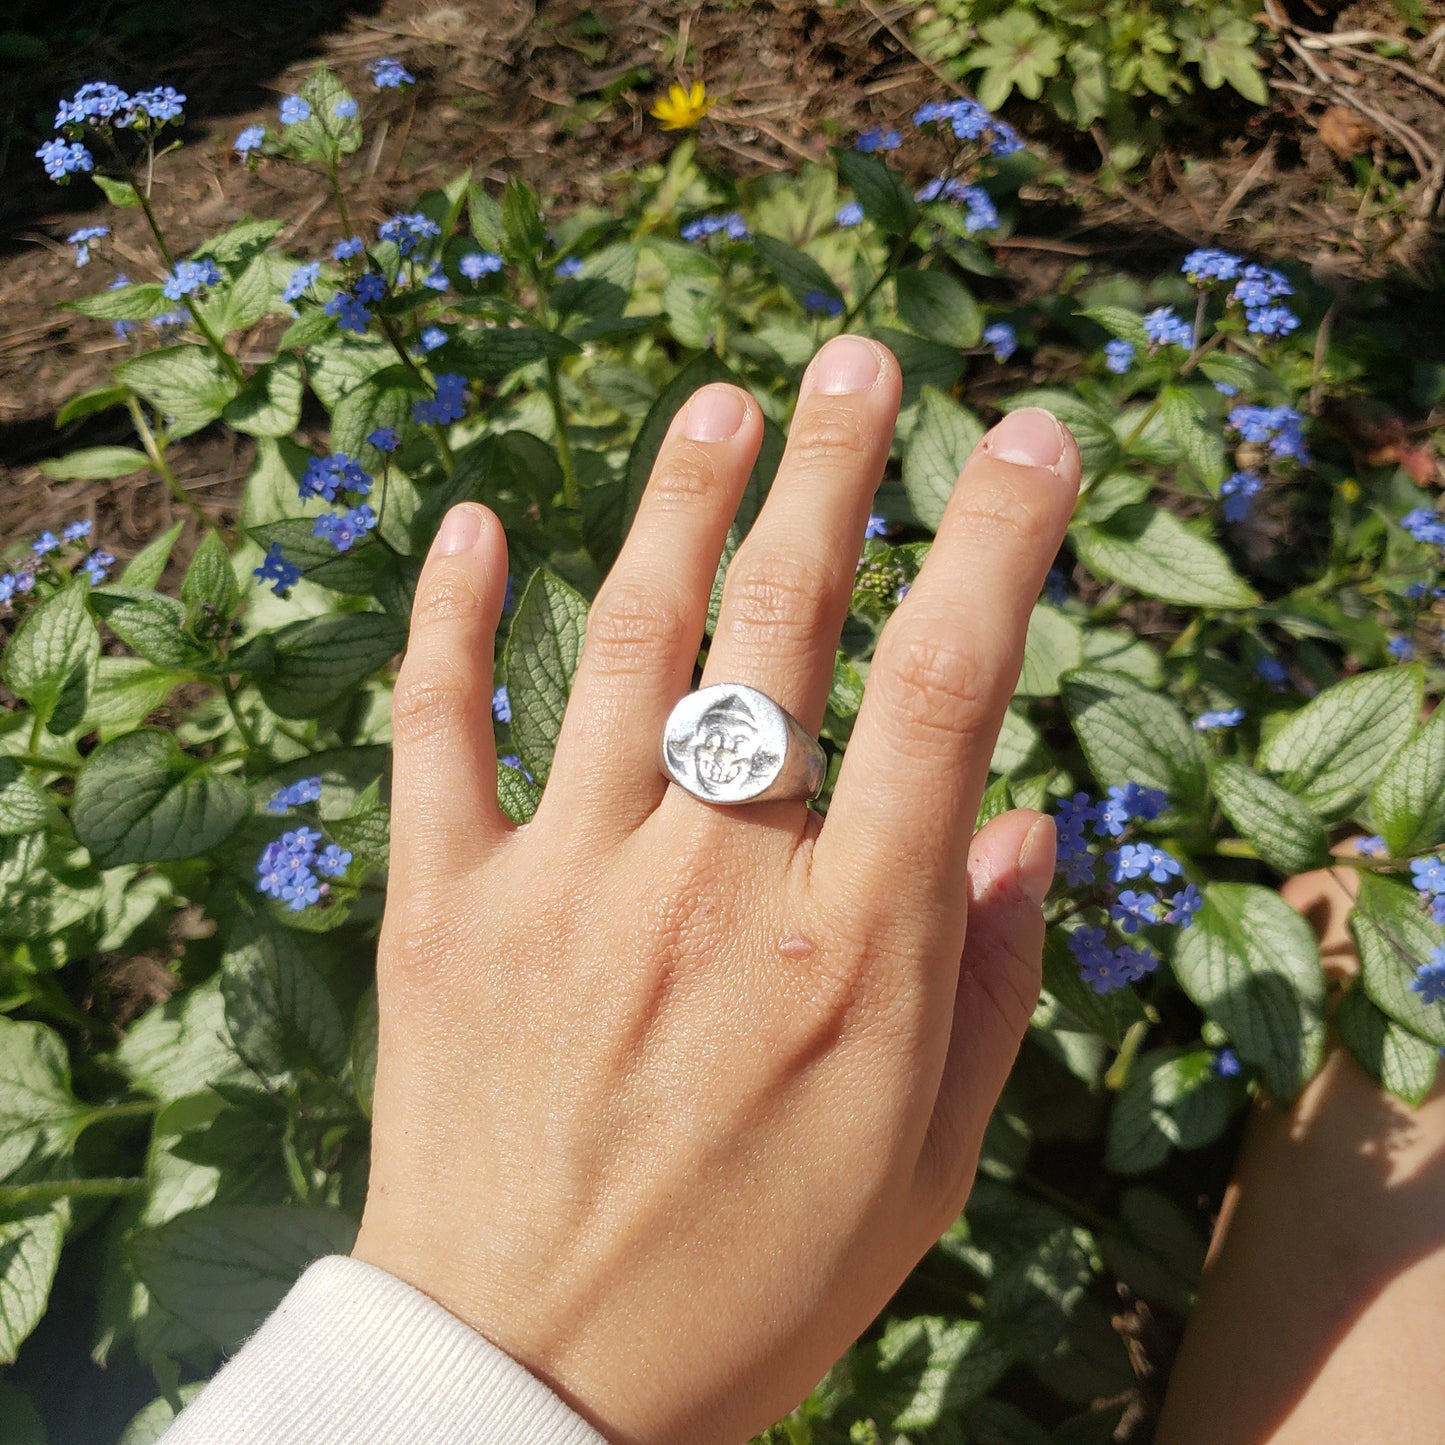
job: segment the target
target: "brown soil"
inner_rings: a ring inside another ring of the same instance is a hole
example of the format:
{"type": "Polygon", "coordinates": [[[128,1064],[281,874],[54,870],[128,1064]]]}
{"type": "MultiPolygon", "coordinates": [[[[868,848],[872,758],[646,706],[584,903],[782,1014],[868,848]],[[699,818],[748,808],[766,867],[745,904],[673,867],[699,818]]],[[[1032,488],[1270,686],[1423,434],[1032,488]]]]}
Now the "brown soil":
{"type": "MultiPolygon", "coordinates": [[[[658,88],[675,77],[703,77],[720,101],[699,134],[703,154],[736,171],[784,168],[871,124],[896,124],[945,85],[906,44],[907,6],[760,0],[698,6],[683,0],[386,0],[337,18],[328,0],[300,5],[278,36],[276,15],[213,3],[198,8],[209,47],[155,63],[150,74],[193,95],[185,149],[164,159],[156,197],[162,222],[182,251],[245,213],[287,218],[282,240],[301,253],[321,254],[340,234],[320,188],[308,173],[270,161],[249,172],[228,150],[240,126],[273,118],[275,103],[323,59],[363,96],[368,139],[347,176],[357,221],[373,223],[465,165],[495,183],[521,173],[558,205],[605,201],[626,174],[664,156],[672,142],[645,113],[658,88]],[[395,54],[419,77],[414,91],[376,93],[365,77],[365,62],[395,54]],[[227,113],[225,102],[236,94],[270,97],[250,110],[227,113]],[[227,84],[239,66],[246,85],[227,84]]],[[[1045,295],[1080,259],[1158,269],[1188,245],[1211,242],[1313,262],[1320,272],[1366,275],[1430,265],[1433,217],[1445,179],[1445,43],[1438,34],[1390,67],[1369,59],[1369,47],[1333,45],[1356,30],[1402,33],[1388,0],[1367,0],[1335,16],[1319,3],[1299,12],[1308,29],[1288,30],[1279,48],[1277,104],[1261,113],[1219,102],[1223,139],[1206,158],[1165,151],[1135,185],[1100,185],[1089,145],[1036,134],[1036,143],[1063,145],[1062,184],[1038,187],[1019,232],[1001,250],[1019,296],[1045,295]],[[1348,162],[1323,144],[1316,129],[1327,108],[1356,105],[1386,117],[1388,127],[1355,110],[1364,159],[1348,162]],[[1353,171],[1373,158],[1385,179],[1360,192],[1353,171]]],[[[100,288],[113,272],[103,262],[78,271],[62,238],[80,224],[113,224],[111,258],[134,279],[157,271],[137,213],[75,208],[93,189],[36,186],[37,164],[12,152],[6,168],[33,167],[10,191],[8,244],[0,240],[0,500],[10,541],[84,514],[96,519],[96,538],[124,557],[181,513],[151,473],[110,483],[46,481],[35,463],[76,446],[128,441],[123,413],[107,413],[55,433],[50,420],[65,398],[100,383],[125,349],[104,325],[55,308],[66,299],[100,288]]],[[[172,453],[178,476],[204,509],[220,517],[233,510],[249,460],[249,443],[217,429],[188,440],[172,453]]],[[[127,74],[95,56],[87,75],[127,74]]],[[[1043,117],[1013,117],[1040,133],[1043,117]]]]}

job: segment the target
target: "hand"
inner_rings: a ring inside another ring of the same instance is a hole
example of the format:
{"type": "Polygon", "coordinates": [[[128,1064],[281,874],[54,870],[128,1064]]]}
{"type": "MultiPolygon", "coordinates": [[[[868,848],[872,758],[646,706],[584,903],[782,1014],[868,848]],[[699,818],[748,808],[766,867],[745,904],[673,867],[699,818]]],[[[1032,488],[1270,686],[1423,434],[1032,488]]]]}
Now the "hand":
{"type": "MultiPolygon", "coordinates": [[[[826,821],[798,801],[714,808],[663,780],[655,754],[668,711],[690,687],[717,559],[762,438],[761,412],[744,391],[706,386],[673,421],[624,549],[591,610],[585,648],[543,800],[531,824],[514,828],[496,806],[490,666],[508,566],[498,519],[474,504],[450,512],[423,570],[394,704],[393,864],[379,961],[380,1031],[371,1186],[355,1254],[420,1288],[546,1381],[613,1442],[740,1442],[792,1409],[864,1328],[965,1203],[983,1132],[1037,997],[1043,929],[1039,905],[1053,875],[1053,823],[1035,813],[1009,813],[971,836],[994,742],[1018,673],[1028,617],[1071,514],[1080,471],[1075,443],[1047,412],[1023,411],[999,423],[966,465],[921,576],[884,630],[826,821]]],[[[878,344],[848,336],[829,342],[805,374],[785,458],[764,509],[733,562],[702,682],[742,681],[772,696],[817,734],[872,497],[887,459],[901,390],[897,362],[878,344]]]]}

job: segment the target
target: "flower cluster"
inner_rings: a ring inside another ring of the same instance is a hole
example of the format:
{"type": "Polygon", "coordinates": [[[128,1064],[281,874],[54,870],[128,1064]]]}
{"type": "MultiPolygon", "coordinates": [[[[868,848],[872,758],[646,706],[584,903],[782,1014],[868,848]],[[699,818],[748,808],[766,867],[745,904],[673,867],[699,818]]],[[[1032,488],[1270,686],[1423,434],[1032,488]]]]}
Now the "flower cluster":
{"type": "Polygon", "coordinates": [[[1243,309],[1247,329],[1251,334],[1267,337],[1284,336],[1296,330],[1300,324],[1297,316],[1279,301],[1293,294],[1293,287],[1286,277],[1274,269],[1245,261],[1235,254],[1217,248],[1202,248],[1188,253],[1181,265],[1181,271],[1191,283],[1202,288],[1225,282],[1234,282],[1228,299],[1230,305],[1238,305],[1243,309]]]}
{"type": "Polygon", "coordinates": [[[740,213],[735,211],[722,214],[711,214],[698,217],[684,224],[680,229],[681,238],[690,242],[699,242],[721,232],[730,240],[739,241],[751,239],[751,233],[740,213]]]}
{"type": "Polygon", "coordinates": [[[1239,523],[1247,519],[1252,506],[1253,499],[1263,487],[1262,479],[1249,470],[1237,470],[1220,484],[1220,496],[1224,498],[1223,514],[1226,522],[1239,523]]]}
{"type": "Polygon", "coordinates": [[[178,262],[168,276],[163,288],[163,295],[174,302],[221,284],[222,274],[214,261],[204,257],[201,261],[183,260],[178,262]]]}
{"type": "Polygon", "coordinates": [[[997,210],[989,194],[979,185],[966,184],[952,178],[936,177],[916,192],[916,200],[925,203],[944,199],[964,208],[963,224],[965,232],[971,235],[983,230],[996,229],[1000,223],[997,210]]]}
{"type": "Polygon", "coordinates": [[[83,267],[90,263],[91,257],[90,243],[110,235],[110,228],[106,226],[92,226],[78,229],[67,236],[67,243],[75,247],[75,263],[77,267],[83,267]]]}
{"type": "Polygon", "coordinates": [[[34,154],[41,160],[49,177],[59,183],[66,183],[70,175],[93,171],[94,158],[81,139],[87,130],[110,136],[117,130],[154,131],[182,120],[186,96],[168,85],[130,93],[109,82],[91,82],[82,86],[71,99],[61,101],[53,124],[58,136],[42,144],[34,154]]]}
{"type": "Polygon", "coordinates": [[[1245,719],[1246,713],[1242,706],[1229,709],[1206,711],[1194,719],[1192,726],[1198,732],[1214,731],[1234,728],[1245,719]]]}
{"type": "Polygon", "coordinates": [[[1124,339],[1113,339],[1105,344],[1103,350],[1107,369],[1116,374],[1124,374],[1130,369],[1134,361],[1137,349],[1134,343],[1124,339]]]}
{"type": "Polygon", "coordinates": [[[902,144],[902,136],[897,130],[878,128],[872,128],[860,134],[854,144],[854,148],[861,152],[870,153],[892,151],[899,149],[902,144]]]}
{"type": "Polygon", "coordinates": [[[1412,990],[1420,994],[1426,1004],[1445,1001],[1445,943],[1431,950],[1427,962],[1419,966],[1410,986],[1412,990]]]}
{"type": "Polygon", "coordinates": [[[1158,307],[1143,317],[1143,327],[1152,346],[1156,348],[1167,345],[1177,345],[1187,350],[1192,349],[1195,340],[1193,326],[1181,317],[1170,307],[1158,307]]]}
{"type": "Polygon", "coordinates": [[[1068,941],[1085,983],[1096,992],[1105,993],[1142,979],[1158,967],[1160,955],[1147,944],[1120,941],[1111,934],[1111,926],[1131,940],[1142,928],[1164,926],[1189,927],[1203,900],[1197,888],[1182,881],[1182,865],[1163,849],[1152,843],[1123,841],[1099,858],[1095,851],[1096,840],[1123,839],[1136,824],[1154,821],[1168,805],[1164,792],[1134,783],[1111,786],[1099,802],[1082,792],[1060,803],[1057,813],[1058,868],[1068,886],[1094,889],[1088,903],[1103,913],[1099,923],[1082,923],[1070,932],[1068,941]],[[1106,879],[1101,885],[1095,872],[1101,860],[1106,879]],[[1153,883],[1155,888],[1125,886],[1143,882],[1153,883]]]}
{"type": "Polygon", "coordinates": [[[283,596],[301,577],[303,568],[285,559],[280,542],[274,542],[269,545],[265,558],[252,574],[260,585],[272,584],[272,591],[278,596],[283,596]]]}
{"type": "Polygon", "coordinates": [[[398,88],[415,83],[415,78],[397,59],[390,57],[381,57],[369,63],[368,67],[374,84],[379,89],[398,88]]]}
{"type": "Polygon", "coordinates": [[[958,141],[982,144],[991,155],[1002,157],[1022,149],[1023,143],[1013,127],[997,118],[976,101],[965,97],[948,101],[926,103],[915,112],[913,119],[915,125],[921,128],[929,127],[946,128],[958,141]]]}
{"type": "Polygon", "coordinates": [[[412,408],[413,420],[419,425],[445,425],[459,420],[465,415],[468,397],[466,377],[455,373],[442,373],[435,377],[435,397],[414,402],[412,408]]]}
{"type": "Polygon", "coordinates": [[[426,246],[427,242],[440,236],[441,230],[438,224],[422,213],[416,212],[397,215],[382,223],[378,229],[379,239],[396,244],[403,257],[409,257],[426,246]]]}
{"type": "Polygon", "coordinates": [[[1433,509],[1422,507],[1411,510],[1401,520],[1401,525],[1416,541],[1429,545],[1438,545],[1445,549],[1445,516],[1433,509]]]}
{"type": "Polygon", "coordinates": [[[292,303],[298,300],[315,285],[320,276],[321,267],[319,262],[313,261],[299,265],[293,269],[282,292],[283,302],[292,303]]]}
{"type": "Polygon", "coordinates": [[[0,605],[11,604],[16,597],[31,593],[35,586],[38,568],[52,567],[58,569],[50,575],[63,578],[77,572],[84,573],[94,587],[106,580],[117,559],[105,549],[95,548],[76,561],[74,552],[70,552],[70,571],[64,570],[61,555],[71,548],[81,548],[92,532],[93,524],[89,519],[81,519],[66,525],[58,535],[49,529],[42,531],[30,544],[29,553],[14,570],[0,574],[0,605]]]}
{"type": "Polygon", "coordinates": [[[461,256],[457,264],[462,277],[474,282],[480,281],[484,275],[500,272],[503,266],[503,259],[494,253],[483,251],[470,251],[461,256]]]}
{"type": "Polygon", "coordinates": [[[329,884],[322,879],[343,877],[352,860],[353,854],[334,843],[318,849],[323,837],[322,831],[303,825],[266,844],[256,865],[258,892],[285,903],[289,909],[299,912],[318,902],[329,893],[329,884]]]}
{"type": "Polygon", "coordinates": [[[1437,856],[1414,859],[1410,864],[1412,881],[1429,912],[1433,922],[1445,925],[1445,856],[1437,856]]]}
{"type": "Polygon", "coordinates": [[[1286,405],[1275,406],[1239,405],[1229,412],[1227,424],[1244,442],[1267,447],[1273,459],[1290,459],[1307,466],[1310,460],[1303,436],[1304,417],[1300,412],[1286,405]]]}
{"type": "Polygon", "coordinates": [[[299,95],[288,95],[281,100],[279,107],[279,118],[282,124],[287,126],[299,124],[309,119],[312,113],[310,103],[299,95]]]}
{"type": "Polygon", "coordinates": [[[491,706],[494,718],[500,723],[509,724],[512,720],[512,713],[508,690],[505,685],[498,685],[494,690],[491,706]]]}
{"type": "Polygon", "coordinates": [[[377,516],[370,506],[358,500],[372,491],[372,478],[354,458],[339,452],[331,455],[311,457],[304,471],[297,490],[302,501],[316,496],[332,503],[341,502],[341,509],[324,513],[315,519],[312,535],[332,543],[338,552],[348,551],[355,542],[376,526],[377,516]]]}
{"type": "Polygon", "coordinates": [[[339,329],[356,334],[364,334],[373,318],[373,313],[369,308],[385,296],[387,288],[385,278],[377,272],[368,270],[355,279],[349,287],[339,288],[323,306],[325,314],[335,318],[339,329]]]}
{"type": "Polygon", "coordinates": [[[835,214],[835,223],[842,228],[851,228],[861,223],[866,215],[861,204],[855,201],[848,201],[838,208],[835,214]]]}
{"type": "Polygon", "coordinates": [[[1019,347],[1017,337],[1014,327],[1005,322],[996,322],[986,326],[981,336],[983,343],[992,349],[996,361],[1002,363],[1007,361],[1019,347]]]}
{"type": "Polygon", "coordinates": [[[321,779],[319,775],[301,779],[294,783],[280,789],[266,804],[266,810],[274,815],[283,815],[292,808],[319,801],[321,796],[321,779]]]}

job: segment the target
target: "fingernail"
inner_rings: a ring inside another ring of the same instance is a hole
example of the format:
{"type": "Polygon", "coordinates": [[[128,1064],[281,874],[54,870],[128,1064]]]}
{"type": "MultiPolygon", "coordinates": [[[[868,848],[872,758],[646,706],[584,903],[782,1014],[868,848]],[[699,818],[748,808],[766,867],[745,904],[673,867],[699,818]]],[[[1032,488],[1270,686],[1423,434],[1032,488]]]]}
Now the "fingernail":
{"type": "Polygon", "coordinates": [[[689,402],[684,424],[684,434],[689,439],[701,442],[722,441],[735,435],[741,426],[746,415],[746,404],[740,393],[733,387],[722,384],[714,384],[701,389],[689,402]]]}
{"type": "Polygon", "coordinates": [[[471,549],[479,538],[481,527],[481,514],[477,508],[467,505],[461,505],[451,509],[446,515],[434,541],[432,549],[433,555],[441,556],[452,555],[471,549]]]}
{"type": "Polygon", "coordinates": [[[804,389],[829,394],[837,395],[868,390],[877,381],[880,370],[879,352],[862,337],[845,335],[834,338],[825,345],[811,363],[804,381],[804,389]]]}
{"type": "Polygon", "coordinates": [[[1017,878],[1022,891],[1037,905],[1041,907],[1053,884],[1056,859],[1056,830],[1052,816],[1040,815],[1025,836],[1019,853],[1017,878]]]}
{"type": "Polygon", "coordinates": [[[1026,407],[1005,416],[985,437],[980,445],[980,452],[997,460],[1019,465],[1054,470],[1063,458],[1067,445],[1068,433],[1053,414],[1041,408],[1026,407]]]}

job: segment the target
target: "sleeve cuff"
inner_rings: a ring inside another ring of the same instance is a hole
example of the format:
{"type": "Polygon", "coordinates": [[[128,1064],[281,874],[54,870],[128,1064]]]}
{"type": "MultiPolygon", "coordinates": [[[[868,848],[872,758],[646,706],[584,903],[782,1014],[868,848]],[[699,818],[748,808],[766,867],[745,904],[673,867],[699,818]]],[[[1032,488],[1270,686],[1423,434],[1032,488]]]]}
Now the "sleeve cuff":
{"type": "Polygon", "coordinates": [[[309,1267],[272,1314],[166,1433],[163,1445],[401,1445],[405,1442],[444,1441],[451,1445],[606,1445],[605,1439],[524,1368],[424,1294],[385,1272],[353,1258],[328,1256],[309,1267]]]}

